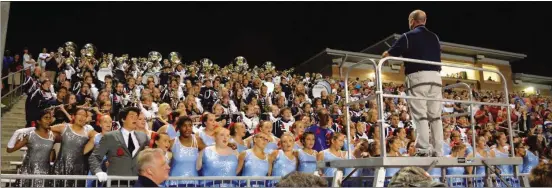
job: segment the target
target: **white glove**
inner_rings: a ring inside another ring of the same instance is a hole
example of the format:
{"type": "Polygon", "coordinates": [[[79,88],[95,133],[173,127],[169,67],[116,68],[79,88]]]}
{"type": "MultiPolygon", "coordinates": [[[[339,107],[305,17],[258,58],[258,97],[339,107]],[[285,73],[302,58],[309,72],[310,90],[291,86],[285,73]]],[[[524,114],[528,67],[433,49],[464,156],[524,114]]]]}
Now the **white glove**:
{"type": "Polygon", "coordinates": [[[316,176],[319,176],[320,177],[319,171],[317,170],[315,170],[313,174],[316,176]]]}
{"type": "Polygon", "coordinates": [[[29,133],[35,130],[35,127],[31,127],[27,128],[24,128],[16,130],[10,139],[7,145],[7,148],[11,148],[15,147],[15,145],[18,139],[21,134],[29,133]]]}
{"type": "Polygon", "coordinates": [[[97,173],[96,174],[97,179],[98,177],[98,181],[102,182],[106,182],[108,178],[108,177],[107,173],[103,172],[99,172],[97,173]]]}
{"type": "Polygon", "coordinates": [[[85,131],[95,130],[94,129],[94,127],[89,124],[88,124],[86,125],[85,126],[85,131]]]}

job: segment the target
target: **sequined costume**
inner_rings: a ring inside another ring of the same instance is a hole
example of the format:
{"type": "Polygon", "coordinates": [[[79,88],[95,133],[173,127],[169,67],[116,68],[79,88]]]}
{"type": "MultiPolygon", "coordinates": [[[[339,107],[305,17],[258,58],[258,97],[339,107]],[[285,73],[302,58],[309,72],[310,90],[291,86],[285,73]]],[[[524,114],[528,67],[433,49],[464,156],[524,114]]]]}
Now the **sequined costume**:
{"type": "MultiPolygon", "coordinates": [[[[214,147],[208,147],[204,149],[202,159],[202,166],[203,176],[236,176],[236,172],[238,163],[238,157],[233,154],[225,155],[221,155],[216,152],[214,147]]],[[[217,180],[219,181],[206,181],[200,186],[206,186],[211,187],[209,186],[222,187],[235,187],[237,183],[236,181],[223,181],[217,180]]]]}
{"type": "MultiPolygon", "coordinates": [[[[81,135],[76,133],[71,129],[70,124],[66,124],[66,126],[61,135],[62,140],[60,149],[58,157],[55,162],[54,167],[53,174],[58,175],[86,175],[88,171],[87,166],[87,160],[85,160],[85,156],[83,154],[84,147],[89,139],[87,135],[81,135]]],[[[56,180],[53,186],[58,187],[73,187],[77,186],[80,187],[85,187],[85,180],[78,180],[76,183],[75,180],[56,180]]],[[[84,127],[84,131],[87,132],[89,131],[89,127],[84,127]]]]}
{"type": "MultiPolygon", "coordinates": [[[[179,138],[176,138],[172,147],[170,148],[173,153],[171,164],[170,176],[181,177],[194,177],[198,176],[198,172],[196,169],[196,163],[198,156],[198,149],[196,139],[194,135],[192,135],[192,146],[190,147],[185,146],[181,143],[179,138]]],[[[198,182],[194,180],[172,180],[165,182],[166,186],[175,187],[173,186],[184,187],[192,187],[196,186],[198,182]]]]}
{"type": "MultiPolygon", "coordinates": [[[[272,174],[272,176],[280,176],[282,177],[292,172],[297,170],[297,162],[294,157],[291,159],[287,156],[285,154],[283,150],[277,150],[278,154],[276,158],[273,163],[272,174]]],[[[272,182],[274,186],[278,181],[274,180],[272,182]]]]}
{"type": "Polygon", "coordinates": [[[298,171],[301,172],[312,174],[316,171],[317,167],[316,166],[317,159],[316,161],[316,156],[315,154],[311,155],[307,153],[302,149],[300,149],[299,151],[298,149],[298,154],[299,164],[298,171]]]}
{"type": "Polygon", "coordinates": [[[236,144],[238,153],[240,153],[248,149],[246,145],[244,145],[237,143],[232,137],[230,140],[230,143],[232,143],[236,144]]]}
{"type": "MultiPolygon", "coordinates": [[[[266,155],[264,159],[259,158],[253,151],[254,150],[245,150],[246,154],[245,158],[242,172],[241,176],[259,176],[263,177],[268,175],[269,165],[268,159],[266,155]]],[[[266,184],[265,183],[264,181],[250,181],[250,186],[248,187],[262,187],[266,184]]],[[[240,184],[242,187],[247,186],[247,182],[245,181],[241,181],[240,184]]]]}
{"type": "MultiPolygon", "coordinates": [[[[54,142],[54,136],[52,132],[48,132],[48,138],[44,138],[39,135],[34,131],[33,131],[28,134],[28,141],[26,145],[28,149],[26,154],[23,160],[20,173],[23,174],[31,174],[36,175],[38,174],[45,175],[49,174],[50,170],[50,155],[53,148],[54,142]]],[[[49,186],[45,180],[41,179],[36,179],[32,180],[28,179],[27,180],[23,180],[22,185],[17,185],[24,187],[45,187],[49,186]]]]}
{"type": "Polygon", "coordinates": [[[205,129],[204,129],[199,132],[199,136],[200,138],[206,146],[211,146],[215,144],[215,142],[214,137],[210,136],[209,135],[205,133],[205,129]]]}

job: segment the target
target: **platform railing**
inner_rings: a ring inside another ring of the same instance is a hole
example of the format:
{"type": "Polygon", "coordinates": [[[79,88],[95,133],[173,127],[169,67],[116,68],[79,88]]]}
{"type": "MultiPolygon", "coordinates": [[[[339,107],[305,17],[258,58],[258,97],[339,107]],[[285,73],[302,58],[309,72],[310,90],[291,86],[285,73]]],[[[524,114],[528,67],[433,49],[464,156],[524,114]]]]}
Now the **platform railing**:
{"type": "MultiPolygon", "coordinates": [[[[390,60],[400,61],[404,62],[439,66],[444,66],[467,69],[497,73],[503,79],[501,80],[506,80],[503,74],[498,70],[475,67],[457,65],[453,64],[444,64],[440,62],[427,61],[423,60],[405,58],[397,57],[386,57],[378,61],[376,72],[375,70],[378,91],[376,91],[377,96],[381,103],[383,103],[383,98],[388,97],[410,99],[418,100],[435,101],[447,102],[464,103],[470,104],[470,106],[475,104],[506,107],[507,111],[507,122],[508,126],[510,147],[514,149],[513,142],[513,138],[511,122],[511,111],[508,97],[505,97],[505,103],[488,103],[472,101],[441,99],[422,97],[405,96],[388,94],[384,94],[382,88],[383,88],[381,80],[382,76],[381,73],[382,67],[384,63],[390,60]]],[[[380,104],[379,109],[379,122],[383,124],[383,116],[384,108],[380,104]]],[[[381,147],[382,157],[386,156],[386,150],[384,142],[381,142],[381,147]]],[[[502,82],[505,96],[509,93],[506,82],[502,82]]],[[[381,128],[380,133],[381,138],[384,139],[384,130],[381,128]]],[[[514,151],[510,150],[511,156],[515,156],[514,151]]]]}
{"type": "MultiPolygon", "coordinates": [[[[343,179],[343,169],[348,168],[375,168],[375,179],[373,184],[376,188],[384,185],[385,175],[385,168],[394,167],[416,166],[433,168],[438,166],[439,168],[456,166],[486,166],[486,170],[485,174],[486,184],[490,185],[490,177],[496,172],[492,169],[494,165],[514,165],[514,175],[517,176],[519,171],[518,167],[522,162],[521,158],[515,157],[513,150],[510,150],[511,153],[509,158],[497,158],[471,159],[469,163],[461,163],[467,159],[463,158],[425,157],[387,157],[386,153],[385,136],[385,130],[380,128],[380,143],[381,157],[373,158],[354,159],[331,161],[322,161],[317,163],[319,168],[338,168],[332,181],[332,186],[336,187],[340,186],[343,179]]],[[[382,69],[382,65],[389,60],[440,66],[445,66],[475,70],[493,72],[501,76],[503,80],[506,80],[503,74],[496,70],[448,64],[443,64],[439,62],[426,61],[413,59],[394,57],[387,57],[380,59],[376,65],[375,72],[376,89],[375,96],[377,98],[378,112],[378,124],[383,125],[385,121],[383,116],[384,112],[383,101],[383,97],[415,100],[419,100],[449,102],[470,104],[470,112],[473,110],[472,105],[478,105],[501,106],[507,108],[507,118],[510,146],[513,148],[513,138],[511,120],[511,110],[509,107],[509,99],[506,98],[505,103],[489,103],[470,100],[471,101],[460,100],[442,99],[386,94],[383,92],[382,69]]],[[[348,74],[346,74],[345,80],[346,102],[347,108],[350,104],[348,97],[348,74]]],[[[367,56],[369,55],[364,56],[350,52],[364,59],[362,61],[377,61],[367,56]]],[[[507,83],[503,81],[504,93],[508,93],[507,83]]],[[[351,68],[361,65],[358,63],[348,68],[347,73],[349,73],[351,68]]],[[[472,127],[475,127],[474,118],[471,119],[472,127]]],[[[348,54],[343,54],[345,61],[348,54]]],[[[472,133],[472,141],[475,141],[474,136],[472,133]]],[[[355,101],[356,104],[363,101],[355,101]]],[[[345,179],[346,181],[349,176],[348,174],[345,179]]],[[[350,128],[348,121],[347,128],[350,128]]]]}

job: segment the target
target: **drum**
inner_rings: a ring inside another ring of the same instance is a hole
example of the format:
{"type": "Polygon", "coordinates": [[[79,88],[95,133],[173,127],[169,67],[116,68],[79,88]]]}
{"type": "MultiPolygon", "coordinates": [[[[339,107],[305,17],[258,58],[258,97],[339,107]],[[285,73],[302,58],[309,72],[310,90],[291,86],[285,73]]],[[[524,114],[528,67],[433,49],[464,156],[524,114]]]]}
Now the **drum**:
{"type": "Polygon", "coordinates": [[[112,69],[106,68],[103,68],[99,69],[96,75],[99,81],[104,82],[105,76],[110,75],[113,77],[112,69]]]}
{"type": "Polygon", "coordinates": [[[272,93],[274,91],[274,87],[275,87],[274,83],[270,82],[264,82],[264,85],[267,86],[267,93],[272,93]]]}
{"type": "Polygon", "coordinates": [[[329,94],[331,93],[331,87],[330,83],[325,80],[318,80],[314,86],[312,88],[312,93],[313,97],[318,98],[322,97],[321,96],[322,91],[326,91],[328,95],[329,94]]]}

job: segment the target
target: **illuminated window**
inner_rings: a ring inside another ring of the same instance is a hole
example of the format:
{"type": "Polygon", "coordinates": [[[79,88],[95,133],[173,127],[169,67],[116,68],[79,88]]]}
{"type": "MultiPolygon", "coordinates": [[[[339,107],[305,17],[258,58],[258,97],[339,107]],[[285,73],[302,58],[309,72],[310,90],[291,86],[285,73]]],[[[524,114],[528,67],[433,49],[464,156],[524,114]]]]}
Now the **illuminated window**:
{"type": "MultiPolygon", "coordinates": [[[[486,81],[495,82],[499,82],[501,81],[500,77],[497,73],[491,72],[483,71],[483,79],[486,81]]],[[[496,66],[490,65],[483,65],[482,68],[486,69],[499,70],[496,66]]]]}
{"type": "MultiPolygon", "coordinates": [[[[442,66],[442,69],[440,73],[442,77],[446,77],[459,79],[476,80],[477,80],[476,75],[477,71],[470,69],[458,68],[456,67],[442,66]]],[[[473,66],[472,64],[447,61],[443,60],[442,63],[445,64],[455,65],[466,66],[473,66]]]]}

